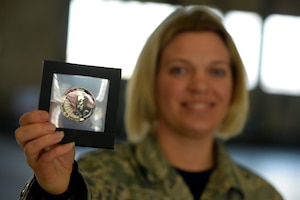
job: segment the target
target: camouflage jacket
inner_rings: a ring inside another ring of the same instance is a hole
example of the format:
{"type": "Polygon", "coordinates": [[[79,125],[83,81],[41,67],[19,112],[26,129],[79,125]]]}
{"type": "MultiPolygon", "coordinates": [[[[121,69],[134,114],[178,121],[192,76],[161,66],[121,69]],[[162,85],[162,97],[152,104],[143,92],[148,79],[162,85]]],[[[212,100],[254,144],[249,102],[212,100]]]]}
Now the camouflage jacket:
{"type": "MultiPolygon", "coordinates": [[[[88,191],[87,200],[104,200],[114,199],[127,200],[131,199],[146,200],[193,200],[193,197],[188,187],[185,183],[183,179],[173,167],[169,165],[164,156],[161,149],[153,136],[147,136],[144,140],[136,144],[131,144],[127,143],[120,145],[116,145],[115,150],[98,150],[86,153],[78,160],[79,170],[85,181],[88,191]]],[[[201,196],[201,200],[279,200],[283,198],[280,195],[271,185],[261,178],[248,170],[234,163],[221,143],[216,142],[216,165],[201,196]]],[[[32,181],[23,192],[23,199],[30,199],[30,186],[32,181]]]]}
{"type": "MultiPolygon", "coordinates": [[[[114,151],[108,150],[101,150],[89,153],[81,158],[78,163],[80,172],[84,176],[88,190],[89,199],[93,200],[108,199],[124,199],[165,200],[169,199],[188,200],[192,200],[193,196],[182,178],[174,168],[168,164],[158,144],[153,136],[149,136],[141,142],[137,144],[133,144],[117,145],[114,151]]],[[[234,163],[224,148],[220,143],[216,142],[216,166],[212,173],[200,200],[278,200],[282,199],[280,195],[271,185],[261,178],[248,170],[234,163]]]]}

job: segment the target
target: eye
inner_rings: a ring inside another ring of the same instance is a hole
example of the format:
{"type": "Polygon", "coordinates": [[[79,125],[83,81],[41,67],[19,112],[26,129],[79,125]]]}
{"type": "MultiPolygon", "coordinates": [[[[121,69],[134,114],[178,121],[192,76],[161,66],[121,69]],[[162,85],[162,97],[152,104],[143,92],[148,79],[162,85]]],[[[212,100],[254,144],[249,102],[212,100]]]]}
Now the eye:
{"type": "Polygon", "coordinates": [[[169,69],[170,74],[175,75],[183,75],[187,73],[187,69],[183,67],[179,66],[174,66],[169,69]]]}
{"type": "Polygon", "coordinates": [[[221,77],[225,76],[228,72],[228,70],[223,68],[215,68],[211,69],[212,76],[213,75],[217,77],[221,77]]]}
{"type": "Polygon", "coordinates": [[[215,68],[211,70],[211,73],[215,76],[224,76],[226,74],[226,70],[225,70],[221,68],[215,68]]]}

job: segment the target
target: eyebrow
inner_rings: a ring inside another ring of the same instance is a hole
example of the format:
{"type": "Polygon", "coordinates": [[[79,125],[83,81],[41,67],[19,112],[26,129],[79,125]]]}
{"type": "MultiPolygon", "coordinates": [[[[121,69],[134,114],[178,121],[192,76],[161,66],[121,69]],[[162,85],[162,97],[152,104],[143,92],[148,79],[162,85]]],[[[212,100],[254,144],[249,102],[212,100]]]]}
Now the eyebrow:
{"type": "MultiPolygon", "coordinates": [[[[166,64],[168,64],[174,62],[179,62],[188,64],[192,63],[188,61],[190,60],[183,58],[172,58],[168,60],[167,59],[166,64]]],[[[221,64],[227,65],[230,66],[230,62],[228,59],[228,61],[221,59],[222,60],[215,59],[217,60],[213,60],[210,64],[210,65],[221,64]]]]}

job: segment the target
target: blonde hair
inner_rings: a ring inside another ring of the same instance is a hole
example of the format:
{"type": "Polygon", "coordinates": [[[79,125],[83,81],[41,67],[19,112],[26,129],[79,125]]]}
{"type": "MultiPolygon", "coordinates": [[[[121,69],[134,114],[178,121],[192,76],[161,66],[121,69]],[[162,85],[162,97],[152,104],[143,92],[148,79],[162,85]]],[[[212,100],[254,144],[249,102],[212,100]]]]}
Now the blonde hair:
{"type": "Polygon", "coordinates": [[[127,85],[125,111],[125,124],[128,140],[132,142],[136,142],[140,140],[147,134],[151,132],[155,132],[155,125],[157,117],[157,107],[155,99],[155,83],[157,67],[161,53],[168,42],[176,35],[183,32],[192,31],[211,31],[217,34],[221,37],[228,49],[230,55],[233,78],[233,89],[232,100],[228,112],[216,133],[216,137],[226,139],[238,134],[243,128],[247,118],[249,102],[248,101],[247,78],[241,58],[231,37],[226,30],[220,17],[210,8],[203,6],[191,6],[187,7],[180,7],[166,18],[149,37],[142,50],[137,61],[135,69],[127,85]]]}

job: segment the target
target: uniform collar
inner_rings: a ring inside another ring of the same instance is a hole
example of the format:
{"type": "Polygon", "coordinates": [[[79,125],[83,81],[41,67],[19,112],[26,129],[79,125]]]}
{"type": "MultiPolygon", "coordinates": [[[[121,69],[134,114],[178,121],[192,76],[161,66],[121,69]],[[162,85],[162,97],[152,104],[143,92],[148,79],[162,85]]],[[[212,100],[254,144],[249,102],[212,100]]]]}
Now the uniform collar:
{"type": "Polygon", "coordinates": [[[215,143],[215,157],[216,161],[215,168],[212,173],[203,195],[207,195],[208,197],[214,199],[212,198],[216,198],[210,195],[219,194],[225,194],[239,197],[241,197],[236,199],[242,199],[243,197],[243,191],[242,187],[241,182],[239,179],[239,173],[236,165],[221,142],[217,141],[215,143]]]}
{"type": "Polygon", "coordinates": [[[145,169],[147,173],[146,175],[148,179],[150,182],[154,182],[162,180],[170,173],[170,168],[171,168],[166,159],[161,148],[158,143],[154,135],[155,134],[148,134],[141,142],[137,144],[136,152],[136,156],[137,160],[141,166],[145,169]]]}
{"type": "Polygon", "coordinates": [[[137,144],[135,153],[136,153],[137,162],[138,162],[141,168],[145,173],[145,177],[149,183],[156,185],[166,194],[171,197],[175,197],[181,199],[192,200],[192,196],[189,190],[181,176],[179,176],[178,172],[168,163],[161,148],[158,143],[154,134],[148,134],[144,140],[137,144]]]}

